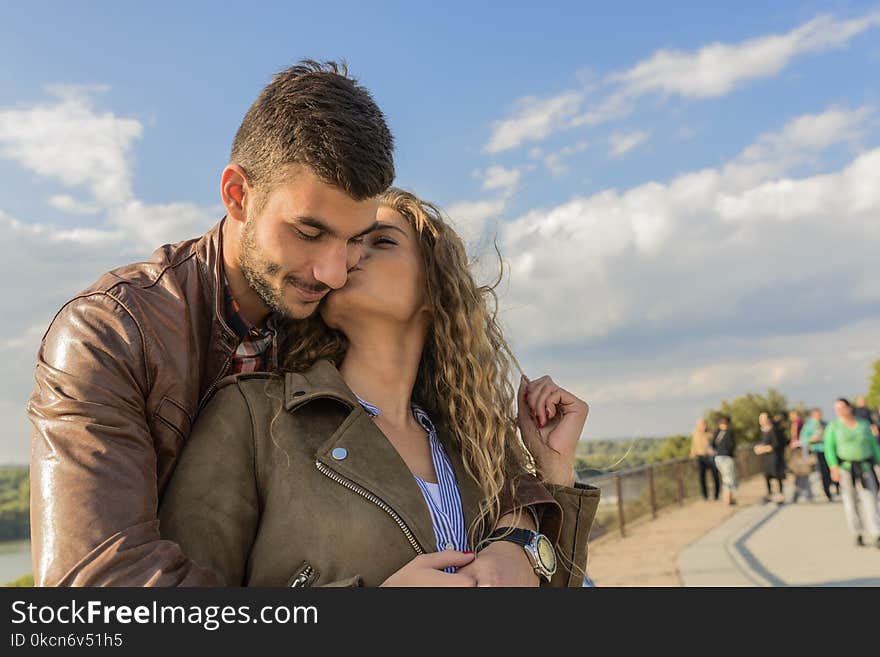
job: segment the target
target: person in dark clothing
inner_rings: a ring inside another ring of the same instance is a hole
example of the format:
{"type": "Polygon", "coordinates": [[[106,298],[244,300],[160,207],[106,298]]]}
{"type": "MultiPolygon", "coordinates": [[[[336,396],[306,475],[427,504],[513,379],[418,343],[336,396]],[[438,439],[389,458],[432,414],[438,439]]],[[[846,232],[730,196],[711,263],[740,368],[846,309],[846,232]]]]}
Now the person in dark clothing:
{"type": "Polygon", "coordinates": [[[715,464],[721,477],[724,503],[730,505],[736,504],[733,494],[737,486],[735,455],[735,440],[730,427],[730,417],[721,415],[718,419],[718,428],[714,434],[712,443],[715,454],[715,464]]]}
{"type": "Polygon", "coordinates": [[[869,408],[866,404],[866,400],[864,396],[860,396],[856,398],[856,403],[853,409],[853,414],[855,417],[863,419],[871,424],[872,421],[872,414],[869,408]]]}
{"type": "Polygon", "coordinates": [[[866,405],[866,399],[863,395],[856,398],[856,404],[853,410],[853,415],[858,418],[863,419],[869,423],[871,431],[875,438],[880,442],[880,412],[876,411],[872,411],[870,407],[866,405]]]}
{"type": "Polygon", "coordinates": [[[706,474],[710,472],[714,484],[713,499],[718,500],[720,493],[719,473],[714,463],[714,450],[712,446],[712,435],[707,429],[706,421],[700,417],[692,434],[690,458],[695,460],[698,467],[698,474],[703,500],[709,500],[706,478],[706,474]]]}
{"type": "Polygon", "coordinates": [[[783,432],[771,420],[767,413],[761,413],[758,419],[761,430],[761,436],[758,443],[754,448],[755,453],[762,456],[762,469],[766,481],[767,493],[764,501],[773,501],[773,493],[771,483],[775,479],[778,483],[778,495],[775,500],[779,503],[784,502],[783,485],[785,477],[785,466],[784,453],[786,442],[783,432]]]}

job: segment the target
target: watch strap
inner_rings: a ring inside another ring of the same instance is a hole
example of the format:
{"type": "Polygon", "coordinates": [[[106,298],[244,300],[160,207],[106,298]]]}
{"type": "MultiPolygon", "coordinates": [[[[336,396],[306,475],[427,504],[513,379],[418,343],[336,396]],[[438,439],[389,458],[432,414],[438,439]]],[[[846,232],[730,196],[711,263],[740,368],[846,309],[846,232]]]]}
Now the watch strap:
{"type": "Polygon", "coordinates": [[[490,540],[496,540],[501,539],[509,541],[525,547],[531,543],[536,533],[528,529],[518,528],[502,527],[493,532],[488,538],[490,540]]]}

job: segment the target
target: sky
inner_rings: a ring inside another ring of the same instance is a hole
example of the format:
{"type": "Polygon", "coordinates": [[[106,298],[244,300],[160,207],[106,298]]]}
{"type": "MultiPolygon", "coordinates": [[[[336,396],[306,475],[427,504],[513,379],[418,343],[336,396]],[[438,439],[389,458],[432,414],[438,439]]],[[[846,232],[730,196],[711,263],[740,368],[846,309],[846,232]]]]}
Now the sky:
{"type": "Polygon", "coordinates": [[[830,410],[834,397],[866,392],[871,362],[880,357],[880,10],[878,2],[660,3],[507,2],[259,3],[214,3],[5,2],[0,38],[0,288],[8,319],[0,325],[0,411],[6,419],[0,462],[28,462],[30,427],[24,412],[40,338],[60,305],[111,268],[146,258],[159,245],[198,236],[222,217],[218,181],[242,116],[272,75],[303,58],[343,60],[384,110],[396,141],[396,183],[443,207],[468,244],[482,278],[494,273],[493,239],[503,254],[508,273],[499,290],[503,325],[527,376],[547,374],[592,405],[583,438],[658,436],[690,431],[696,418],[723,399],[775,387],[791,399],[830,410]]]}

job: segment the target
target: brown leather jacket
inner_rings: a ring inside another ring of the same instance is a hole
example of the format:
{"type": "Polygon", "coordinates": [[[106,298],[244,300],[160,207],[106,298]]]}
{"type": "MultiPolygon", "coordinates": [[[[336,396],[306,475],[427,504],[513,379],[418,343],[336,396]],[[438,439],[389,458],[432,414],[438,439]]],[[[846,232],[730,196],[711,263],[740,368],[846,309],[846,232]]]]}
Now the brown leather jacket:
{"type": "MultiPolygon", "coordinates": [[[[410,470],[359,403],[331,362],[322,359],[305,373],[242,374],[225,378],[199,417],[162,500],[159,513],[161,534],[177,542],[194,561],[210,566],[230,586],[378,586],[417,555],[439,550],[426,501],[410,470]]],[[[558,569],[553,578],[541,586],[581,586],[587,559],[587,541],[599,500],[599,488],[578,484],[572,487],[550,486],[563,511],[562,532],[557,538],[558,569]]],[[[466,528],[478,515],[482,495],[478,483],[464,468],[460,448],[451,442],[449,434],[439,423],[435,428],[456,476],[466,528]]]]}
{"type": "MultiPolygon", "coordinates": [[[[220,584],[218,574],[191,561],[176,543],[160,538],[156,508],[200,407],[226,373],[239,339],[224,321],[222,221],[202,237],[159,248],[148,262],[127,265],[108,273],[61,308],[47,330],[38,353],[34,388],[26,409],[33,425],[31,465],[31,529],[33,572],[36,586],[70,585],[167,586],[220,584]]],[[[537,507],[544,533],[558,531],[562,513],[547,489],[535,481],[518,489],[517,502],[537,507]]]]}

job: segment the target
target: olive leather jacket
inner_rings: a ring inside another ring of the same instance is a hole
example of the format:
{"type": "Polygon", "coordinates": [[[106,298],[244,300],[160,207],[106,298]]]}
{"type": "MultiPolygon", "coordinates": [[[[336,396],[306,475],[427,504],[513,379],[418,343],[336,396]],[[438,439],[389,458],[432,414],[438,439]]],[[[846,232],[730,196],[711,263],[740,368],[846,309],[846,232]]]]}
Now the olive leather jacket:
{"type": "MultiPolygon", "coordinates": [[[[160,505],[160,534],[180,545],[192,559],[221,574],[227,586],[377,586],[417,555],[438,550],[428,507],[412,473],[345,384],[336,368],[324,359],[303,374],[245,374],[224,378],[197,422],[160,505]]],[[[560,532],[555,536],[560,564],[550,586],[581,586],[587,555],[587,540],[599,498],[599,489],[587,486],[550,488],[564,513],[560,532]],[[580,566],[573,571],[565,566],[573,561],[580,566]]],[[[437,433],[453,466],[459,486],[466,528],[470,526],[479,508],[480,492],[476,481],[465,471],[459,449],[450,442],[449,434],[437,425],[437,433]]]]}
{"type": "MultiPolygon", "coordinates": [[[[31,536],[34,581],[37,586],[73,585],[164,586],[219,584],[218,574],[197,565],[173,542],[160,538],[156,507],[199,410],[228,369],[239,340],[224,320],[222,220],[203,236],[157,249],[148,261],[127,265],[106,274],[60,308],[44,336],[37,356],[36,383],[26,410],[33,425],[31,457],[31,536]]],[[[535,480],[517,488],[516,503],[535,506],[542,524],[552,528],[561,516],[549,492],[535,480]]]]}

